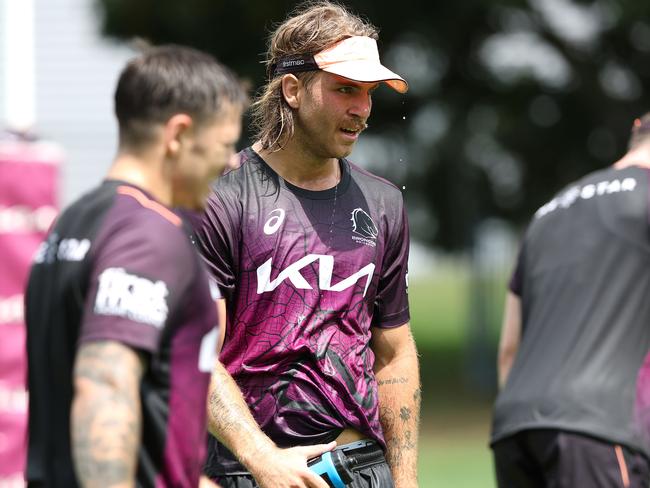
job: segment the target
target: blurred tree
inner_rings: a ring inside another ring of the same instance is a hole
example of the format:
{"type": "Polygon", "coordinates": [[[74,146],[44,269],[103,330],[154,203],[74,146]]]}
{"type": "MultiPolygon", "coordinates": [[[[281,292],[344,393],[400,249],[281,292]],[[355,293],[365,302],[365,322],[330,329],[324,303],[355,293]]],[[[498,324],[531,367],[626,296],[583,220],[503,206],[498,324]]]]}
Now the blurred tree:
{"type": "MultiPolygon", "coordinates": [[[[524,224],[533,212],[564,184],[591,170],[608,165],[624,152],[632,120],[650,108],[650,3],[627,0],[465,0],[454,2],[351,0],[341,2],[365,16],[381,29],[380,48],[386,63],[410,81],[411,89],[406,96],[398,96],[387,90],[377,91],[378,106],[371,119],[371,125],[354,155],[403,188],[409,204],[413,235],[448,250],[463,250],[472,247],[477,225],[489,217],[497,216],[516,224],[524,224]]],[[[170,42],[183,43],[210,51],[258,87],[263,83],[265,41],[274,24],[281,21],[297,2],[288,0],[96,0],[105,35],[125,40],[138,35],[154,43],[170,42]]]]}

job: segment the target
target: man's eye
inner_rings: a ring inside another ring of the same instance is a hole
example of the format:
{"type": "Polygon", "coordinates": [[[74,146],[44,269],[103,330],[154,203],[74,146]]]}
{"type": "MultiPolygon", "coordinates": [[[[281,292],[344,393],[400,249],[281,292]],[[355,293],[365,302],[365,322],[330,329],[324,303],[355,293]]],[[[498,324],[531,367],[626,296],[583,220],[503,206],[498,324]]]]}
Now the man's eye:
{"type": "Polygon", "coordinates": [[[348,94],[353,92],[353,88],[348,86],[344,87],[339,88],[339,92],[348,94]]]}

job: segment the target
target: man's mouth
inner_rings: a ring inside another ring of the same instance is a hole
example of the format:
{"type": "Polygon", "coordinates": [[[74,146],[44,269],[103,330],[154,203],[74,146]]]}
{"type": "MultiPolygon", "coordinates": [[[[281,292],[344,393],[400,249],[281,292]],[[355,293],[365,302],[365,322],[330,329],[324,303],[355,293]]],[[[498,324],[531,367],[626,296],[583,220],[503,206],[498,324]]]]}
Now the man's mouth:
{"type": "Polygon", "coordinates": [[[342,127],[341,130],[347,134],[354,135],[356,135],[363,131],[367,126],[368,125],[364,124],[362,125],[355,125],[346,127],[342,127]]]}

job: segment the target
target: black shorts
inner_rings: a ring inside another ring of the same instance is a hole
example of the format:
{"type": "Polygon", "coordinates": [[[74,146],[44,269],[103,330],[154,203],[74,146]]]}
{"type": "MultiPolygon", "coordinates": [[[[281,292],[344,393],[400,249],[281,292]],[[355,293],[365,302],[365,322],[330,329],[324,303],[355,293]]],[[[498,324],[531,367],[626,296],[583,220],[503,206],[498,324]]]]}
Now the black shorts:
{"type": "MultiPolygon", "coordinates": [[[[363,451],[367,461],[353,470],[354,480],[345,488],[394,488],[393,480],[390,469],[386,461],[382,450],[376,442],[372,441],[362,441],[340,446],[334,450],[341,450],[348,456],[354,456],[356,452],[363,451]],[[366,446],[371,445],[371,448],[361,446],[366,446]]],[[[232,475],[216,477],[215,481],[223,488],[258,488],[258,485],[251,475],[232,475]]]]}
{"type": "Polygon", "coordinates": [[[501,440],[492,445],[498,488],[616,488],[648,488],[650,484],[650,464],[648,458],[642,454],[626,447],[601,440],[586,435],[551,429],[526,430],[501,440]]]}

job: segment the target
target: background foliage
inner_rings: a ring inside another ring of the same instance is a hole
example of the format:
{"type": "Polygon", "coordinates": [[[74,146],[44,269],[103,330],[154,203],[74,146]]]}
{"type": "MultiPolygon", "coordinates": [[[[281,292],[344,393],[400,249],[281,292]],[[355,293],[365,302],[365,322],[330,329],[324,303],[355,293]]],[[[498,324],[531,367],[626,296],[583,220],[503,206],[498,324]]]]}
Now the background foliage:
{"type": "MultiPolygon", "coordinates": [[[[380,27],[380,48],[386,63],[406,77],[412,88],[406,96],[398,96],[387,90],[379,90],[369,129],[361,142],[356,158],[406,189],[414,236],[447,250],[463,250],[473,246],[476,226],[489,217],[498,217],[518,225],[524,223],[539,206],[564,184],[588,171],[609,164],[624,152],[632,120],[650,108],[650,3],[630,0],[573,1],[569,0],[465,0],[457,2],[421,1],[350,0],[342,2],[380,27]]],[[[298,2],[286,0],[95,0],[106,35],[122,40],[140,36],[154,43],[174,42],[191,45],[211,52],[258,88],[265,80],[262,62],[267,34],[298,2]]]]}

